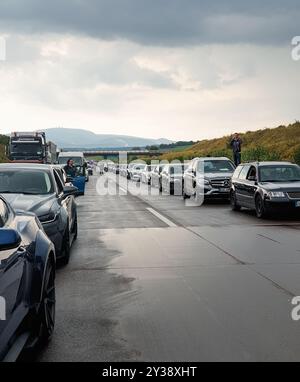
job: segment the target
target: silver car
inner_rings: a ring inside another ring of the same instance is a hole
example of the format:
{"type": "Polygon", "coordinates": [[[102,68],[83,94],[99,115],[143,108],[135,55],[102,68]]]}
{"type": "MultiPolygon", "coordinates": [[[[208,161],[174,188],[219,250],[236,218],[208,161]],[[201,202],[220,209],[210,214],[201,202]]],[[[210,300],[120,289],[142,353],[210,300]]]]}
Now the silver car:
{"type": "Polygon", "coordinates": [[[184,188],[183,195],[185,199],[196,194],[197,192],[204,193],[205,199],[212,198],[229,199],[230,192],[231,180],[235,167],[234,163],[229,159],[225,157],[206,157],[202,158],[197,158],[193,159],[184,174],[184,188]],[[203,191],[199,189],[203,187],[203,191]]]}

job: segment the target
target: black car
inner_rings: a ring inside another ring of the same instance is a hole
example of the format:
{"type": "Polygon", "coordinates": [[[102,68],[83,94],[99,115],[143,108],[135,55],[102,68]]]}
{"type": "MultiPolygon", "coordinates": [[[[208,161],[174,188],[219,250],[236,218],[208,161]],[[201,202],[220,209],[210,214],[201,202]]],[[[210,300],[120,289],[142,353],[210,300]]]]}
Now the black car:
{"type": "Polygon", "coordinates": [[[53,244],[44,232],[41,224],[34,214],[20,211],[14,211],[4,199],[0,197],[0,361],[15,361],[24,347],[31,348],[48,342],[54,330],[55,314],[55,249],[53,244]]]}
{"type": "Polygon", "coordinates": [[[66,265],[69,260],[72,242],[77,238],[77,210],[75,201],[73,196],[77,193],[78,189],[76,187],[64,185],[57,170],[50,165],[24,164],[0,164],[0,194],[4,196],[10,203],[14,209],[22,210],[32,212],[36,214],[41,222],[46,233],[55,245],[56,257],[61,259],[66,265]]]}
{"type": "Polygon", "coordinates": [[[233,174],[230,193],[231,205],[233,210],[240,210],[242,206],[251,209],[255,209],[258,218],[262,218],[267,217],[271,212],[275,212],[279,210],[286,211],[288,210],[300,212],[300,166],[287,162],[259,162],[257,163],[248,163],[239,165],[233,174]]]}

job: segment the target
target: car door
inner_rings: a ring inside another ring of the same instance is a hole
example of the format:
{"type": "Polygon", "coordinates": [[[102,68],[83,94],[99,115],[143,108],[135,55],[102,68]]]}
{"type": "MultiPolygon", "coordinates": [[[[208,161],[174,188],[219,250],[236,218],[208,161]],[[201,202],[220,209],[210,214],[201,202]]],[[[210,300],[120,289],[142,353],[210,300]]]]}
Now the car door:
{"type": "Polygon", "coordinates": [[[162,189],[166,192],[168,192],[168,185],[167,187],[168,181],[168,174],[169,166],[164,166],[166,167],[163,167],[161,174],[161,179],[162,189]]]}
{"type": "Polygon", "coordinates": [[[255,196],[257,188],[257,170],[256,168],[253,164],[250,168],[246,177],[245,184],[245,202],[250,208],[254,208],[255,206],[255,196]]]}
{"type": "Polygon", "coordinates": [[[235,181],[235,189],[236,199],[239,205],[247,207],[249,201],[247,197],[247,192],[246,179],[248,175],[251,166],[250,164],[248,165],[244,165],[238,177],[235,181]]]}
{"type": "Polygon", "coordinates": [[[159,186],[158,185],[158,178],[159,170],[159,166],[156,166],[153,172],[152,181],[152,185],[155,187],[159,186]]]}
{"type": "Polygon", "coordinates": [[[64,186],[56,170],[53,170],[55,180],[56,184],[58,197],[61,208],[65,210],[69,220],[69,229],[71,233],[72,229],[74,223],[73,202],[73,196],[67,196],[65,197],[63,192],[64,186]]]}
{"type": "Polygon", "coordinates": [[[187,195],[192,195],[193,191],[193,173],[194,163],[197,161],[192,161],[188,167],[184,174],[184,183],[185,191],[187,195]]]}
{"type": "MultiPolygon", "coordinates": [[[[22,307],[23,300],[20,296],[22,281],[26,271],[26,261],[25,257],[26,251],[21,242],[17,248],[4,250],[0,250],[0,321],[0,334],[4,334],[3,332],[14,316],[16,320],[15,324],[23,319],[23,314],[25,314],[25,309],[24,304],[22,307]]],[[[6,228],[17,229],[15,221],[15,217],[12,211],[1,198],[0,200],[0,228],[6,228]]]]}

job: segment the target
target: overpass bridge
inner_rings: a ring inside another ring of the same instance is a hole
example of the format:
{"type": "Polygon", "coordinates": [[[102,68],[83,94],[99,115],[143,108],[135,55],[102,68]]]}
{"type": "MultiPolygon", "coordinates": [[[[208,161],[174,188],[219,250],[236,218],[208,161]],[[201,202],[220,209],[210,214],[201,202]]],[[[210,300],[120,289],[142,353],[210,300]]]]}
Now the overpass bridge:
{"type": "Polygon", "coordinates": [[[126,151],[118,150],[90,150],[88,151],[84,151],[83,153],[85,157],[89,157],[100,156],[104,158],[104,159],[108,159],[110,157],[118,157],[119,155],[123,156],[127,155],[127,157],[132,155],[137,156],[157,156],[162,154],[162,152],[160,151],[139,150],[130,150],[126,151]]]}

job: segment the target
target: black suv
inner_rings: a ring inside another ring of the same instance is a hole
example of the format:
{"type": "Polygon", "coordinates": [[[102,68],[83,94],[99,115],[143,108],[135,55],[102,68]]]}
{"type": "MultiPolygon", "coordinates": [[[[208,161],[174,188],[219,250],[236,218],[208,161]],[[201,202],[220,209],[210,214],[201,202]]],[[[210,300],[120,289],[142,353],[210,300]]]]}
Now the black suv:
{"type": "Polygon", "coordinates": [[[300,211],[300,166],[288,162],[256,162],[252,163],[246,163],[238,166],[232,177],[230,195],[232,210],[239,210],[243,207],[256,210],[257,217],[262,218],[267,217],[270,213],[281,209],[283,210],[300,211]]]}

